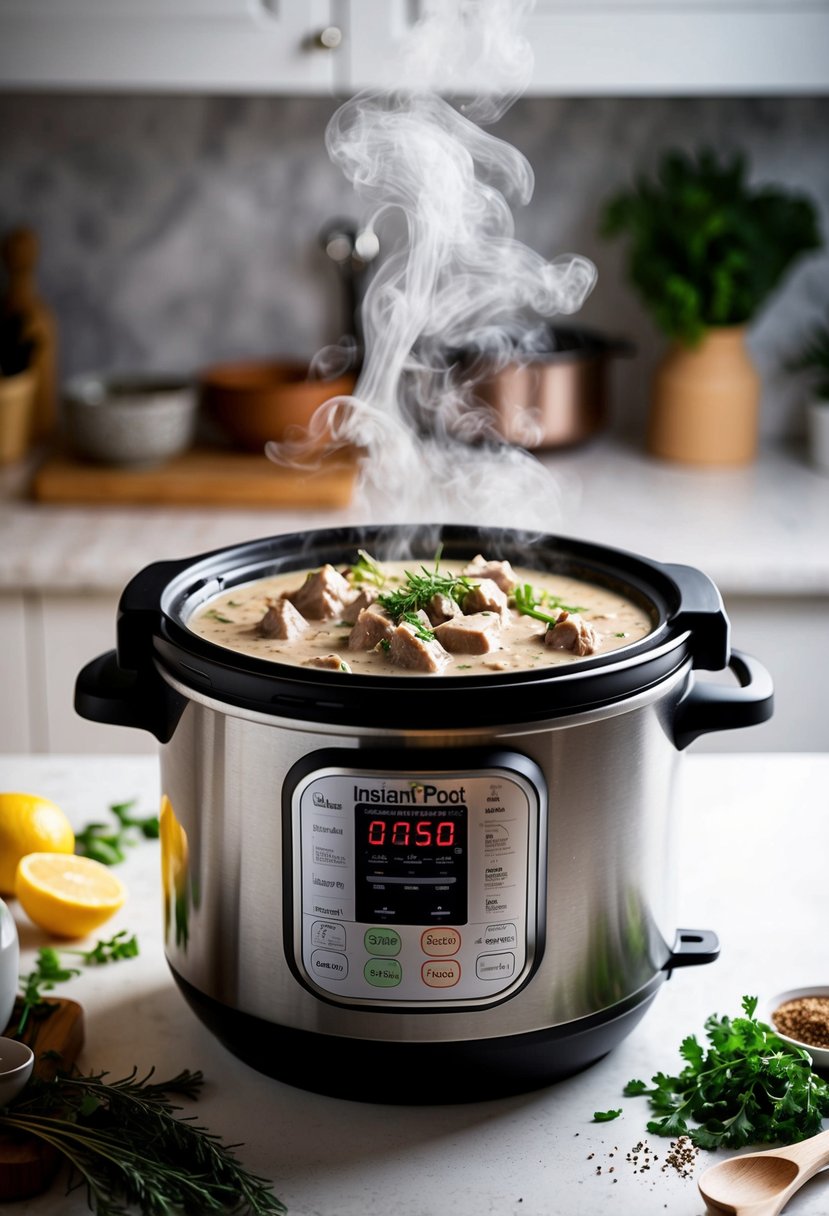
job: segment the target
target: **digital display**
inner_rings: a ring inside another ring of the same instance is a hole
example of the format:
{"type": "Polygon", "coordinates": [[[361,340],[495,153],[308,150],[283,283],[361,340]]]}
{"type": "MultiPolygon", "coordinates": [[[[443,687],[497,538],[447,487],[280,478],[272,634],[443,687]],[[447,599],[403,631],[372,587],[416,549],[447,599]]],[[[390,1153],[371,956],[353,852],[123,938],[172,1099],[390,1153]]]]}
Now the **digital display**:
{"type": "Polygon", "coordinates": [[[355,810],[357,919],[365,923],[440,924],[465,924],[467,919],[467,806],[458,804],[430,807],[419,805],[393,805],[356,803],[355,810]]]}

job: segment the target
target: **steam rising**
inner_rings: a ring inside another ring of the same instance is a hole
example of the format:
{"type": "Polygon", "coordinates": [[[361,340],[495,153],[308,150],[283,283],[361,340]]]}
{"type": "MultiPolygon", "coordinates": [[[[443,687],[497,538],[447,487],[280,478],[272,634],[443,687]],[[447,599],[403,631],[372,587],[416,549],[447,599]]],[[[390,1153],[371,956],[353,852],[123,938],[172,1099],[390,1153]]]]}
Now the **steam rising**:
{"type": "Polygon", "coordinates": [[[458,350],[486,350],[487,357],[505,363],[516,348],[518,335],[538,326],[540,318],[576,312],[596,281],[593,263],[575,254],[548,261],[515,239],[512,206],[529,203],[534,183],[532,168],[520,152],[477,125],[498,118],[525,85],[531,68],[530,50],[518,27],[528,5],[503,0],[444,0],[412,33],[396,78],[417,81],[421,88],[359,94],[342,105],[328,125],[326,149],[369,208],[384,254],[363,301],[364,362],[353,397],[332,399],[314,416],[309,432],[293,442],[268,445],[268,454],[280,463],[308,463],[326,435],[335,447],[354,446],[362,450],[358,506],[370,519],[417,522],[432,520],[550,529],[558,513],[559,486],[551,474],[525,450],[503,444],[491,431],[487,413],[476,406],[472,381],[457,374],[458,350]],[[485,81],[488,90],[460,110],[422,85],[449,77],[461,88],[485,81]]]}

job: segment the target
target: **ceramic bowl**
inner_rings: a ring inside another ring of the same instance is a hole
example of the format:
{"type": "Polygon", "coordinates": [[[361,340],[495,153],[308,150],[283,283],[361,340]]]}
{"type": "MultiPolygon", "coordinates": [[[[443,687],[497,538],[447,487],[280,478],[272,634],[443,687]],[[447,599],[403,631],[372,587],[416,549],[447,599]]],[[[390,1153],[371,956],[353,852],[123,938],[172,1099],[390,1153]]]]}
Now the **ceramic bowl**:
{"type": "MultiPolygon", "coordinates": [[[[235,446],[260,452],[268,441],[280,442],[293,431],[304,431],[318,407],[332,397],[351,394],[357,378],[351,372],[332,379],[311,379],[307,361],[275,360],[221,364],[205,370],[201,379],[201,393],[205,408],[228,440],[235,446]]],[[[323,432],[318,438],[323,447],[327,437],[323,432]]]]}
{"type": "Polygon", "coordinates": [[[829,1048],[814,1046],[806,1042],[792,1038],[779,1030],[774,1021],[774,1013],[780,1006],[789,1001],[804,997],[812,996],[829,998],[829,985],[817,984],[788,990],[780,993],[767,1002],[764,1009],[760,1014],[760,1018],[772,1027],[777,1035],[782,1039],[806,1050],[812,1058],[814,1067],[822,1070],[829,1069],[829,1048]]]}
{"type": "Polygon", "coordinates": [[[32,1051],[26,1044],[10,1038],[0,1037],[0,1107],[7,1105],[26,1085],[33,1071],[34,1055],[32,1051]]]}
{"type": "Polygon", "coordinates": [[[11,1017],[19,980],[19,945],[16,925],[8,906],[0,899],[0,1035],[7,1026],[11,1017]]]}
{"type": "Polygon", "coordinates": [[[65,422],[69,441],[77,456],[100,463],[121,466],[150,466],[162,463],[187,450],[193,443],[197,416],[198,398],[195,384],[189,379],[140,374],[136,375],[87,375],[70,380],[64,391],[65,422]]]}

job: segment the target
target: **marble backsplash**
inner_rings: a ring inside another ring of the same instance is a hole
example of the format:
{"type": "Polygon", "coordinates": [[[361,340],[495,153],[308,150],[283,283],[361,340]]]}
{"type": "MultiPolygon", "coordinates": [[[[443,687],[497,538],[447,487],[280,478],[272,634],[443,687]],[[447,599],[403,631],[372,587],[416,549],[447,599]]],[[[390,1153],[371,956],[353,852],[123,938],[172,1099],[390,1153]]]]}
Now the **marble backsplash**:
{"type": "MultiPolygon", "coordinates": [[[[28,223],[41,240],[40,288],[58,318],[61,376],[93,370],[195,370],[223,358],[313,353],[346,329],[345,298],[335,270],[320,248],[319,231],[334,216],[361,218],[361,204],[324,152],[324,128],[337,103],[334,99],[130,95],[0,94],[0,231],[28,223]]],[[[535,197],[516,217],[517,236],[546,256],[578,251],[595,260],[599,283],[576,321],[632,340],[637,354],[613,365],[613,426],[626,431],[642,427],[649,375],[664,343],[623,277],[621,242],[605,242],[596,231],[601,202],[637,171],[650,169],[663,147],[712,147],[746,152],[756,181],[781,183],[809,194],[822,210],[824,234],[829,238],[829,97],[760,99],[524,99],[511,109],[494,132],[524,151],[536,173],[535,197]]],[[[782,361],[829,301],[829,251],[802,259],[750,330],[750,344],[765,382],[761,429],[769,436],[799,432],[804,387],[781,369],[782,361]]]]}

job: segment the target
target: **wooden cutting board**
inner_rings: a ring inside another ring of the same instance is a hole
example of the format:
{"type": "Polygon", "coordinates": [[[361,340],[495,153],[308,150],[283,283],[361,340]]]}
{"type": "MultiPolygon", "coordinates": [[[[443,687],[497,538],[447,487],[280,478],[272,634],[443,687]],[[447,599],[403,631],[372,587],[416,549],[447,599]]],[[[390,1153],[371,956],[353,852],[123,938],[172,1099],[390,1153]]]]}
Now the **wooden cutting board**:
{"type": "MultiPolygon", "coordinates": [[[[0,1202],[27,1198],[40,1193],[50,1184],[61,1162],[60,1154],[36,1137],[18,1134],[0,1134],[0,1202]]],[[[58,1066],[68,1070],[78,1057],[84,1041],[83,1010],[77,1003],[66,999],[48,999],[46,1003],[54,1009],[50,1015],[31,1023],[33,1033],[24,1033],[24,1038],[35,1053],[34,1074],[44,1079],[52,1079],[58,1066]]]]}
{"type": "Polygon", "coordinates": [[[35,474],[30,491],[37,501],[55,503],[134,505],[196,505],[230,507],[344,507],[351,501],[356,477],[356,461],[351,457],[338,457],[324,462],[318,471],[307,473],[274,465],[264,454],[196,448],[158,467],[133,469],[84,463],[60,452],[48,456],[35,474]]]}

